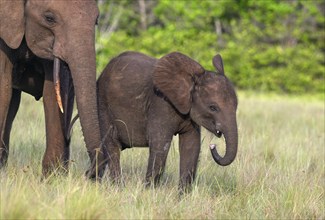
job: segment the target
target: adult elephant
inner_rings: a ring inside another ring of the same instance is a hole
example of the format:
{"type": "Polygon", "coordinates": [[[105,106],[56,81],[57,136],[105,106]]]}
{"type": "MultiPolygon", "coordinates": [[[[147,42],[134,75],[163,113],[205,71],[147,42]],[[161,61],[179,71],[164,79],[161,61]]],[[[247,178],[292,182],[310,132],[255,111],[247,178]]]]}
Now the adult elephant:
{"type": "Polygon", "coordinates": [[[88,174],[91,179],[102,175],[101,166],[105,154],[101,151],[101,139],[99,127],[96,97],[96,68],[94,39],[95,25],[98,15],[98,9],[95,0],[73,0],[65,1],[43,0],[1,0],[0,5],[0,141],[0,167],[6,166],[9,149],[9,137],[12,122],[18,109],[21,90],[30,93],[38,99],[43,95],[46,127],[46,149],[43,160],[43,175],[47,175],[59,167],[68,168],[69,150],[69,137],[67,128],[70,122],[72,112],[74,93],[76,97],[76,101],[84,138],[91,163],[88,174]]]}

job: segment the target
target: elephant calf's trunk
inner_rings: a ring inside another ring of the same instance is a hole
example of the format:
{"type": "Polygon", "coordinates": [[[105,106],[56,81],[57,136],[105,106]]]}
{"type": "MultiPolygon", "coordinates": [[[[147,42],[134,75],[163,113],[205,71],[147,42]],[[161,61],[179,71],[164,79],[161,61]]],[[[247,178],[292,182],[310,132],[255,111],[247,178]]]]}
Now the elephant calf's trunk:
{"type": "Polygon", "coordinates": [[[234,159],[234,157],[227,159],[229,158],[221,157],[216,148],[216,144],[211,144],[209,145],[211,153],[213,158],[216,163],[222,166],[226,166],[232,163],[234,159]]]}

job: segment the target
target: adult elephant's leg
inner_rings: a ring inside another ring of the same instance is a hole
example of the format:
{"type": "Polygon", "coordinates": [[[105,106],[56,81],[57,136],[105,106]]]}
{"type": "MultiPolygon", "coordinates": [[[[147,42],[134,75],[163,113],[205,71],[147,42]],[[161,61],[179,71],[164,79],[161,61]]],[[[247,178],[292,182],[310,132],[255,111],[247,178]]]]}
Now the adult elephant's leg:
{"type": "Polygon", "coordinates": [[[52,72],[51,64],[47,64],[49,65],[44,65],[45,71],[45,78],[43,90],[43,100],[45,117],[46,133],[46,150],[44,155],[42,164],[43,168],[43,175],[47,176],[56,169],[60,169],[66,172],[68,171],[69,149],[69,141],[65,139],[64,132],[64,125],[63,127],[64,120],[63,115],[60,111],[56,100],[52,72]]]}
{"type": "Polygon", "coordinates": [[[179,189],[181,193],[185,191],[190,190],[190,186],[192,183],[195,177],[200,149],[200,132],[199,128],[191,128],[190,130],[186,132],[179,135],[179,141],[180,163],[180,176],[179,189]]]}
{"type": "Polygon", "coordinates": [[[13,66],[10,60],[7,55],[4,51],[4,45],[0,43],[0,168],[6,165],[8,155],[9,151],[8,153],[9,148],[8,147],[5,143],[3,138],[5,127],[6,119],[9,107],[12,94],[12,70],[13,66]]]}
{"type": "MultiPolygon", "coordinates": [[[[13,122],[17,112],[19,108],[21,97],[21,91],[14,89],[12,91],[12,96],[11,100],[10,105],[7,116],[6,121],[3,137],[3,140],[4,144],[7,148],[7,152],[9,152],[10,134],[13,122]]],[[[8,154],[9,153],[1,155],[3,156],[2,160],[7,161],[8,155],[8,154]]]]}

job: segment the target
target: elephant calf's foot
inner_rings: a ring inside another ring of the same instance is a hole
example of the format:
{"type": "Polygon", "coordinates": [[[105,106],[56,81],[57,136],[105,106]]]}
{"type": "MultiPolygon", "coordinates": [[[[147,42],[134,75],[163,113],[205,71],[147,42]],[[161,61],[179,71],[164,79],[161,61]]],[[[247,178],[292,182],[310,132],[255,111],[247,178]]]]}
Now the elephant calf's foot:
{"type": "Polygon", "coordinates": [[[103,177],[105,172],[105,168],[103,166],[102,168],[96,167],[98,168],[94,167],[92,167],[88,169],[85,174],[86,178],[87,178],[93,181],[101,181],[102,177],[103,177]]]}
{"type": "Polygon", "coordinates": [[[191,192],[192,190],[192,185],[190,184],[186,184],[184,185],[180,184],[178,188],[178,191],[180,196],[185,195],[191,192]]]}
{"type": "Polygon", "coordinates": [[[123,182],[121,172],[112,172],[111,170],[110,175],[110,179],[113,184],[120,186],[120,185],[123,186],[124,184],[124,180],[123,182]]]}
{"type": "Polygon", "coordinates": [[[192,186],[194,179],[195,174],[192,173],[190,174],[185,177],[181,178],[181,180],[180,180],[178,188],[179,192],[180,195],[184,194],[189,193],[192,191],[192,186]]]}
{"type": "Polygon", "coordinates": [[[146,188],[149,188],[153,186],[154,187],[158,186],[160,183],[161,178],[162,174],[158,174],[160,175],[156,175],[155,177],[147,176],[145,180],[144,184],[146,188]]]}

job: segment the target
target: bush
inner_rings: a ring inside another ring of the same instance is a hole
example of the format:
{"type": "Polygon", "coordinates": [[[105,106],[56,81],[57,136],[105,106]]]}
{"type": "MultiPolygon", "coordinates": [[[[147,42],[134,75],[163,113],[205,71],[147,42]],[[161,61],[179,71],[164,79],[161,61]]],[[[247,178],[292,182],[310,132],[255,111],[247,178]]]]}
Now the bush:
{"type": "Polygon", "coordinates": [[[219,53],[223,56],[226,73],[236,86],[241,89],[279,92],[284,93],[324,93],[324,69],[325,61],[324,54],[325,50],[324,37],[324,4],[316,1],[309,2],[300,0],[291,2],[265,1],[190,1],[170,1],[164,0],[150,3],[150,7],[147,11],[150,22],[146,30],[140,29],[140,19],[133,9],[137,7],[136,1],[124,0],[122,5],[124,12],[120,27],[109,34],[99,32],[97,40],[98,66],[98,71],[102,70],[111,58],[126,50],[138,51],[158,58],[173,51],[179,51],[193,58],[203,65],[206,69],[213,70],[211,59],[215,54],[219,53]],[[131,27],[127,22],[128,18],[132,23],[131,27]]]}

